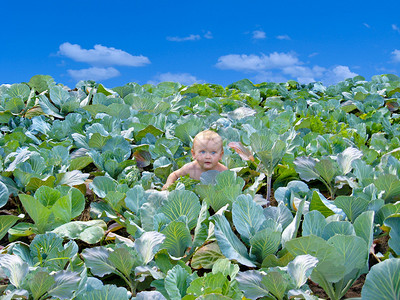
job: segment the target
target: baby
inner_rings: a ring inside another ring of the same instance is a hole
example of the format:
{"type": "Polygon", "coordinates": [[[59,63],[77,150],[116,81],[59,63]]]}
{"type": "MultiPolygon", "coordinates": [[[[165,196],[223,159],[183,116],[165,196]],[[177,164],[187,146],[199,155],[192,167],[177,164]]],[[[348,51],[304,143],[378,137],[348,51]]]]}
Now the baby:
{"type": "Polygon", "coordinates": [[[229,169],[219,162],[222,158],[224,152],[223,147],[222,138],[215,132],[208,129],[197,134],[194,139],[191,151],[194,161],[186,164],[182,167],[169,175],[165,184],[161,190],[166,190],[171,185],[180,177],[189,174],[190,178],[200,180],[200,177],[203,172],[211,170],[224,171],[229,169]]]}

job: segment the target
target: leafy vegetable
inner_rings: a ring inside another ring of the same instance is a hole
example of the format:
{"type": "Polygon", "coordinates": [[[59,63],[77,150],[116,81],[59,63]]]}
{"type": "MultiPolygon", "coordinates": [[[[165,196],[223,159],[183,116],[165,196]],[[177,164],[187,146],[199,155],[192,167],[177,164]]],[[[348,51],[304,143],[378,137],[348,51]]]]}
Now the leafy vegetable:
{"type": "Polygon", "coordinates": [[[380,263],[372,267],[366,278],[364,285],[362,289],[362,299],[371,299],[375,298],[384,299],[397,299],[400,291],[397,278],[399,278],[400,267],[400,260],[395,258],[391,258],[380,263]]]}
{"type": "Polygon", "coordinates": [[[225,171],[218,174],[215,178],[215,184],[201,184],[197,186],[195,190],[200,196],[205,201],[212,207],[214,211],[217,211],[225,205],[232,203],[232,199],[236,199],[236,197],[240,195],[242,190],[244,186],[244,180],[236,175],[236,173],[232,171],[225,171]]]}
{"type": "Polygon", "coordinates": [[[8,280],[0,293],[5,298],[114,299],[191,299],[294,298],[315,299],[307,285],[309,279],[319,284],[331,299],[340,299],[361,274],[368,273],[362,294],[363,298],[392,298],[397,295],[395,269],[399,252],[399,220],[400,128],[399,121],[400,77],[387,74],[372,77],[370,82],[359,76],[326,87],[319,83],[301,84],[297,82],[255,84],[245,79],[224,87],[214,84],[195,84],[188,86],[170,82],[142,85],[131,83],[110,89],[93,81],[80,81],[73,90],[56,83],[50,76],[36,75],[29,82],[0,86],[0,235],[3,247],[0,252],[1,277],[8,280]],[[169,173],[191,160],[190,149],[194,135],[203,129],[213,129],[222,137],[224,150],[222,161],[230,170],[225,172],[209,171],[203,173],[199,181],[181,177],[168,191],[160,191],[169,173]],[[369,270],[369,251],[380,236],[388,236],[388,250],[378,256],[379,262],[369,270]],[[382,290],[382,286],[393,287],[393,291],[382,290]]]}
{"type": "Polygon", "coordinates": [[[34,221],[38,231],[40,233],[50,230],[73,219],[79,215],[84,210],[85,200],[83,194],[78,190],[74,188],[63,188],[59,190],[50,188],[46,186],[41,186],[36,192],[34,196],[24,194],[20,194],[19,197],[25,209],[34,221]]]}

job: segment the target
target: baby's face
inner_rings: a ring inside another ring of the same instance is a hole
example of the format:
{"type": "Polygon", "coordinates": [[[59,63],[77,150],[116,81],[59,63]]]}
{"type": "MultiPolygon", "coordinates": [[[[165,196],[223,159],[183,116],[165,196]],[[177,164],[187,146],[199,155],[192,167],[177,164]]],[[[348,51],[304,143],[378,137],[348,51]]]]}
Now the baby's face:
{"type": "Polygon", "coordinates": [[[223,155],[223,151],[221,143],[216,142],[212,140],[198,139],[194,145],[192,152],[193,157],[199,164],[203,171],[212,170],[216,168],[223,155]]]}

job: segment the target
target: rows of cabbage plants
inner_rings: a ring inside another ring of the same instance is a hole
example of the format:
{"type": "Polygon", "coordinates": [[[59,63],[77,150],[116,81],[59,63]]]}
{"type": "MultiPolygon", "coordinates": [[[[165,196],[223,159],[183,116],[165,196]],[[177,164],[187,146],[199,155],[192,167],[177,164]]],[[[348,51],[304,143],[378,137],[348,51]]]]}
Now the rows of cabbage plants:
{"type": "Polygon", "coordinates": [[[331,299],[341,299],[360,276],[366,276],[361,295],[362,299],[399,299],[400,256],[400,78],[393,75],[378,75],[367,81],[359,76],[325,88],[321,83],[300,84],[296,82],[254,84],[245,79],[224,87],[213,84],[185,85],[165,81],[157,85],[131,83],[111,89],[92,81],[80,81],[74,89],[56,83],[51,76],[36,75],[29,82],[0,86],[0,234],[1,244],[0,257],[1,299],[318,299],[309,286],[318,284],[331,299]],[[230,170],[222,172],[204,172],[199,182],[183,176],[167,191],[160,191],[169,173],[191,160],[190,147],[195,133],[209,128],[218,132],[224,140],[224,163],[230,170]],[[385,251],[377,251],[377,240],[388,242],[385,251]]]}

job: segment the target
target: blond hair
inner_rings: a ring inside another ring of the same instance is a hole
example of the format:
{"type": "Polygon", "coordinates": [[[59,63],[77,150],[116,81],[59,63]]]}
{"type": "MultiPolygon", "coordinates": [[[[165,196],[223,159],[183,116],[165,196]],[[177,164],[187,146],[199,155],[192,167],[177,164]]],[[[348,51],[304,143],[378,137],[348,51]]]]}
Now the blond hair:
{"type": "Polygon", "coordinates": [[[193,148],[194,150],[195,144],[198,144],[200,139],[203,140],[208,141],[212,141],[221,145],[221,149],[223,150],[223,142],[221,136],[217,133],[211,130],[205,130],[200,132],[194,137],[193,142],[192,150],[193,148]]]}

